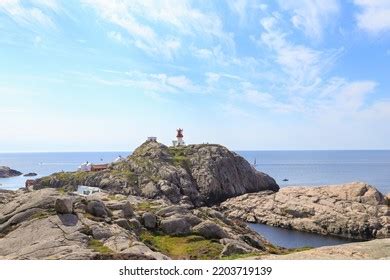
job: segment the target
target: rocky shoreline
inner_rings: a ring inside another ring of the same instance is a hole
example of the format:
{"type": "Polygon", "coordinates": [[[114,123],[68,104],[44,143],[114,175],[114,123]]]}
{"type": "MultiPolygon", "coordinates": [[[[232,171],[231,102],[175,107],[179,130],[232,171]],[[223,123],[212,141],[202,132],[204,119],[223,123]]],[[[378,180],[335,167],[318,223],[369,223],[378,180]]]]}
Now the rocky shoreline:
{"type": "MultiPolygon", "coordinates": [[[[270,258],[292,253],[298,250],[289,250],[275,246],[247,226],[246,222],[256,222],[325,234],[331,234],[362,240],[389,237],[389,198],[384,196],[371,186],[361,183],[319,188],[288,188],[280,190],[274,179],[264,173],[259,172],[240,156],[219,145],[192,145],[173,148],[154,142],[145,142],[125,160],[109,165],[107,170],[88,172],[61,172],[32,181],[27,188],[16,191],[0,191],[0,259],[209,259],[270,258]],[[79,184],[99,188],[103,191],[87,196],[75,193],[79,184]]],[[[316,252],[316,248],[305,252],[316,252]]]]}
{"type": "Polygon", "coordinates": [[[260,223],[274,226],[326,235],[333,235],[356,240],[368,240],[376,238],[390,238],[390,210],[389,206],[390,200],[373,187],[364,183],[348,183],[350,184],[316,187],[294,187],[284,188],[277,192],[261,192],[253,194],[247,194],[229,199],[221,204],[220,208],[228,217],[240,219],[252,223],[260,223]]]}

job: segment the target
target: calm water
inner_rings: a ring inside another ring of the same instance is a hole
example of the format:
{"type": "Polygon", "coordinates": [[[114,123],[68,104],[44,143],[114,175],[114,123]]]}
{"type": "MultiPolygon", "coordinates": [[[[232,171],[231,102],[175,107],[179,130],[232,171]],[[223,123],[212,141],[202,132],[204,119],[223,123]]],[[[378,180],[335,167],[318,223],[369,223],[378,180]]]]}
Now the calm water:
{"type": "Polygon", "coordinates": [[[346,239],[330,236],[325,236],[312,233],[300,232],[298,231],[280,228],[270,226],[261,224],[248,224],[250,228],[256,231],[265,237],[269,241],[273,244],[283,247],[287,248],[310,247],[316,247],[336,245],[352,242],[346,239]]]}
{"type": "Polygon", "coordinates": [[[272,176],[281,187],[288,186],[298,186],[296,185],[308,186],[345,183],[347,182],[360,181],[368,183],[376,187],[384,194],[390,193],[390,150],[380,151],[375,151],[242,151],[238,153],[246,158],[249,162],[254,163],[255,158],[257,164],[256,168],[272,176]],[[289,180],[283,183],[283,179],[289,180]]]}

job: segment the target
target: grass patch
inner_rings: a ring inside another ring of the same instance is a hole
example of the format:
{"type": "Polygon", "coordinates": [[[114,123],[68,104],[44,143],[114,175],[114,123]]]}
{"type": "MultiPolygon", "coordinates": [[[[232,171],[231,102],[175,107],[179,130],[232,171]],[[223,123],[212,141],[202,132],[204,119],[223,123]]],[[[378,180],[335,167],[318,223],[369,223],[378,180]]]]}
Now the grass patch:
{"type": "Polygon", "coordinates": [[[56,214],[57,213],[53,210],[49,211],[41,211],[33,214],[31,217],[32,221],[34,219],[44,219],[56,214]]]}
{"type": "Polygon", "coordinates": [[[170,155],[171,153],[173,163],[175,166],[179,166],[185,168],[187,168],[189,165],[189,161],[185,153],[185,147],[170,147],[169,150],[170,155]]]}
{"type": "Polygon", "coordinates": [[[220,243],[212,240],[207,240],[202,237],[193,235],[187,236],[177,236],[161,235],[156,233],[152,233],[148,231],[141,232],[141,239],[144,243],[169,256],[174,259],[192,259],[207,260],[218,259],[223,247],[220,243]]]}
{"type": "Polygon", "coordinates": [[[108,200],[123,201],[127,200],[128,199],[124,196],[111,194],[108,196],[108,200]]]}
{"type": "Polygon", "coordinates": [[[103,254],[109,254],[114,252],[109,248],[106,246],[104,246],[102,242],[98,240],[94,239],[91,239],[88,243],[88,248],[91,249],[96,252],[103,254]]]}
{"type": "Polygon", "coordinates": [[[160,204],[153,202],[147,201],[143,201],[134,206],[135,210],[140,211],[151,212],[153,213],[160,209],[160,204]]]}

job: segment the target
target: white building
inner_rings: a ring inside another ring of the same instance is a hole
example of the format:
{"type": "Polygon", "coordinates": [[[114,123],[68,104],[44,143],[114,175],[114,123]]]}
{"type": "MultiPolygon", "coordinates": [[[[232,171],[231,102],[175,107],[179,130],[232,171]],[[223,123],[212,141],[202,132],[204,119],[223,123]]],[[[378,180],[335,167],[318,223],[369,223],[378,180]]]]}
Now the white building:
{"type": "Polygon", "coordinates": [[[93,194],[93,193],[97,193],[101,192],[101,189],[96,187],[85,186],[83,185],[79,185],[77,190],[77,194],[83,195],[87,196],[93,194]]]}
{"type": "Polygon", "coordinates": [[[91,171],[92,169],[92,164],[87,161],[87,162],[81,164],[78,169],[80,171],[91,171]]]}
{"type": "Polygon", "coordinates": [[[157,142],[157,137],[151,136],[147,138],[147,141],[150,142],[157,142]]]}

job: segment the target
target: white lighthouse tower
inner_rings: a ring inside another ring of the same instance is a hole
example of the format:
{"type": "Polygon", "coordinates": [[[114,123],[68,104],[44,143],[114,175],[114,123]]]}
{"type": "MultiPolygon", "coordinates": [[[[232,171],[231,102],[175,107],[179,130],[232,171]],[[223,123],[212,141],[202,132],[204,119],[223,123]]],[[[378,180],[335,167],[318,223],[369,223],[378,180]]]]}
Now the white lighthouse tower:
{"type": "Polygon", "coordinates": [[[183,140],[183,129],[179,128],[178,130],[177,128],[177,137],[176,135],[177,140],[173,140],[172,142],[174,147],[183,146],[185,146],[185,142],[183,140]]]}

